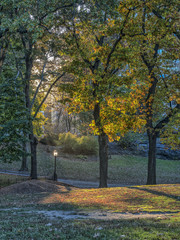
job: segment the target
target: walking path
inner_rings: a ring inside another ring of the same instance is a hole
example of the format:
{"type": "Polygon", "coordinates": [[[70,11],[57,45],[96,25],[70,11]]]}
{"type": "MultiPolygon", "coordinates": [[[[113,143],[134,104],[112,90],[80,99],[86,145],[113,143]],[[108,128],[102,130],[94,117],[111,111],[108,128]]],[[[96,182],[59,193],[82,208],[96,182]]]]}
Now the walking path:
{"type": "MultiPolygon", "coordinates": [[[[121,212],[117,212],[98,210],[76,210],[72,211],[64,210],[37,210],[35,209],[26,211],[24,208],[10,208],[4,209],[0,209],[0,211],[12,211],[12,210],[17,214],[21,213],[22,215],[22,212],[26,214],[41,214],[43,215],[50,220],[53,220],[58,221],[59,219],[60,218],[64,220],[83,219],[107,220],[122,220],[151,218],[160,219],[166,219],[173,216],[175,214],[171,213],[165,213],[167,212],[161,213],[149,213],[145,212],[135,213],[124,212],[126,213],[121,212]]],[[[103,228],[101,227],[97,230],[102,230],[103,228]]]]}
{"type": "MultiPolygon", "coordinates": [[[[58,182],[61,182],[66,184],[71,185],[75,187],[84,188],[98,188],[99,184],[98,182],[84,181],[80,180],[64,179],[58,179],[58,182]]],[[[0,173],[4,173],[8,174],[21,176],[25,176],[29,177],[30,174],[26,172],[11,171],[7,170],[0,170],[0,173]]],[[[132,184],[108,184],[108,187],[121,187],[132,186],[132,184]]]]}

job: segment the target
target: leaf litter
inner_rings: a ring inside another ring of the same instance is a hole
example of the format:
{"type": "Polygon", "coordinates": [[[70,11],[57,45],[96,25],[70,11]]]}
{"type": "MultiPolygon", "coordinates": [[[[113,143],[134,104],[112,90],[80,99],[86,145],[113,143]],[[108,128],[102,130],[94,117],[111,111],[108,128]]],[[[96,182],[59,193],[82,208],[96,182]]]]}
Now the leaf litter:
{"type": "MultiPolygon", "coordinates": [[[[5,211],[11,210],[18,213],[21,209],[25,213],[41,214],[51,220],[60,218],[65,220],[72,219],[86,219],[109,220],[123,219],[160,218],[162,219],[167,218],[180,211],[177,208],[179,200],[178,198],[171,200],[177,201],[177,206],[174,207],[173,211],[166,211],[166,203],[160,202],[165,206],[162,211],[152,211],[144,211],[145,208],[141,207],[133,208],[133,211],[128,211],[125,205],[133,205],[128,198],[129,194],[132,195],[132,191],[137,191],[136,195],[137,201],[134,203],[138,205],[138,199],[149,196],[146,200],[146,204],[150,201],[152,205],[153,199],[151,199],[153,192],[149,191],[161,191],[162,195],[154,197],[167,197],[171,192],[170,198],[171,198],[174,190],[174,197],[178,196],[178,192],[179,184],[173,185],[146,186],[147,188],[139,186],[135,189],[126,188],[100,189],[88,189],[90,190],[79,189],[66,184],[57,183],[50,181],[31,180],[13,185],[0,189],[0,195],[4,196],[9,195],[20,196],[33,195],[43,193],[49,193],[48,197],[43,197],[39,194],[39,198],[35,198],[34,203],[43,205],[45,209],[41,210],[35,209],[28,211],[24,211],[24,208],[18,208],[18,202],[16,199],[17,208],[4,208],[5,211]],[[55,203],[56,205],[67,203],[73,206],[77,206],[81,209],[76,209],[71,211],[63,210],[52,210],[50,209],[46,210],[48,206],[55,203]],[[119,208],[115,209],[116,203],[120,202],[124,198],[124,205],[119,208]],[[142,195],[144,190],[148,190],[147,195],[142,195]],[[101,209],[99,207],[101,204],[106,207],[101,209]]],[[[22,207],[28,206],[28,202],[25,202],[24,206],[19,206],[22,207]]],[[[32,204],[32,198],[30,202],[32,204]]]]}

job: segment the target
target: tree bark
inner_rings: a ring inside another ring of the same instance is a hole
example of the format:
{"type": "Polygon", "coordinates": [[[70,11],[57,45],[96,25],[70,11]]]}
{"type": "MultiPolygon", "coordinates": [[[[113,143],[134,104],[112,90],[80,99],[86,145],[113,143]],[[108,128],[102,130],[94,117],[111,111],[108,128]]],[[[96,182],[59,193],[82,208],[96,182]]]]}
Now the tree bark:
{"type": "Polygon", "coordinates": [[[30,85],[31,73],[33,65],[33,56],[32,58],[33,46],[31,40],[32,39],[26,39],[24,35],[22,33],[21,37],[24,48],[24,52],[26,67],[25,76],[24,80],[25,84],[24,90],[25,96],[26,108],[28,109],[29,115],[29,126],[30,132],[29,137],[30,143],[31,161],[31,173],[30,175],[31,179],[37,179],[37,163],[36,150],[38,142],[36,138],[33,133],[33,125],[31,115],[31,110],[30,91],[30,85]]]}
{"type": "Polygon", "coordinates": [[[37,179],[37,155],[36,152],[37,154],[37,150],[38,140],[37,139],[33,134],[32,132],[29,136],[30,141],[31,155],[31,176],[30,174],[31,179],[37,179]]]}
{"type": "Polygon", "coordinates": [[[108,170],[108,139],[106,134],[104,133],[103,133],[98,136],[99,148],[99,169],[100,173],[99,186],[101,188],[106,188],[107,186],[108,170]]]}
{"type": "Polygon", "coordinates": [[[148,157],[148,170],[147,185],[152,185],[156,184],[156,146],[157,134],[153,131],[148,131],[149,146],[148,157]]]}
{"type": "Polygon", "coordinates": [[[107,187],[108,169],[108,138],[106,134],[105,134],[101,125],[100,109],[100,105],[101,104],[97,103],[94,108],[94,112],[93,112],[95,123],[99,130],[98,142],[99,144],[99,174],[100,172],[99,179],[99,187],[101,188],[105,188],[107,187]]]}
{"type": "Polygon", "coordinates": [[[27,143],[25,142],[23,142],[22,149],[23,147],[23,152],[24,152],[22,157],[22,161],[20,170],[18,171],[28,171],[27,160],[27,151],[28,153],[27,147],[27,143]]]}

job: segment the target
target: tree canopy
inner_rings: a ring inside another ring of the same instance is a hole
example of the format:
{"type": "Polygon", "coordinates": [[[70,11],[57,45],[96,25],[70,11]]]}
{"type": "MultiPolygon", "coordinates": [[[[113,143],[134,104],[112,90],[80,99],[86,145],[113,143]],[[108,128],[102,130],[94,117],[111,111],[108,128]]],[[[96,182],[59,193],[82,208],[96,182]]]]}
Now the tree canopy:
{"type": "Polygon", "coordinates": [[[45,102],[54,86],[59,83],[59,90],[68,93],[68,111],[79,113],[88,112],[92,113],[93,119],[90,125],[93,133],[98,136],[99,142],[100,172],[100,187],[107,187],[108,155],[107,141],[117,140],[128,131],[137,131],[146,130],[149,138],[149,170],[150,178],[149,183],[155,183],[155,160],[156,138],[160,133],[164,140],[174,148],[179,145],[178,131],[179,97],[178,70],[174,67],[178,60],[179,39],[178,22],[179,11],[177,1],[159,0],[148,1],[142,0],[131,1],[106,0],[74,1],[43,0],[37,1],[33,0],[21,1],[6,0],[0,2],[0,88],[0,129],[1,155],[6,159],[14,159],[16,154],[18,159],[23,153],[21,146],[23,142],[29,141],[31,146],[31,178],[37,178],[37,164],[36,155],[37,135],[41,135],[41,127],[44,123],[45,119],[41,111],[45,108],[45,102]]]}

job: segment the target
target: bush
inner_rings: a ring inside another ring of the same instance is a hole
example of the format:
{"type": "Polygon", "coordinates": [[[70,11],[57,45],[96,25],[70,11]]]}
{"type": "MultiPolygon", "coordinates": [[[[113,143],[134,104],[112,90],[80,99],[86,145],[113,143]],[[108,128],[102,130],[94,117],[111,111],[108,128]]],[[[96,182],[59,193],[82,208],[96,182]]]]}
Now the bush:
{"type": "Polygon", "coordinates": [[[98,151],[98,143],[97,139],[93,136],[86,136],[78,137],[77,135],[71,134],[69,131],[68,133],[59,135],[59,141],[63,146],[63,151],[67,153],[79,154],[90,155],[96,155],[98,151]]]}
{"type": "Polygon", "coordinates": [[[40,140],[40,144],[41,143],[45,145],[56,146],[58,145],[58,135],[54,134],[49,134],[45,136],[40,140]]]}
{"type": "Polygon", "coordinates": [[[126,149],[134,149],[136,147],[137,135],[138,134],[130,132],[126,134],[122,137],[120,139],[118,142],[118,145],[121,147],[119,148],[126,149]]]}

